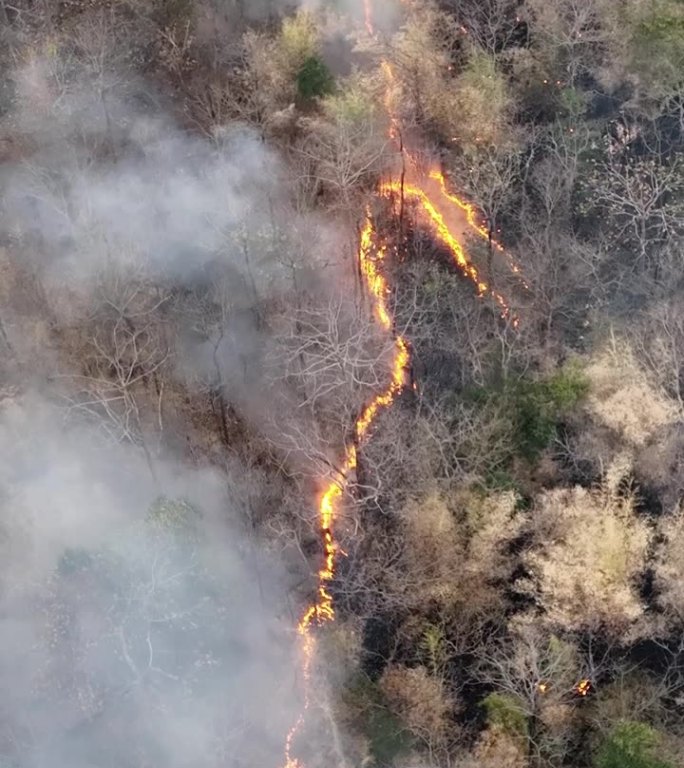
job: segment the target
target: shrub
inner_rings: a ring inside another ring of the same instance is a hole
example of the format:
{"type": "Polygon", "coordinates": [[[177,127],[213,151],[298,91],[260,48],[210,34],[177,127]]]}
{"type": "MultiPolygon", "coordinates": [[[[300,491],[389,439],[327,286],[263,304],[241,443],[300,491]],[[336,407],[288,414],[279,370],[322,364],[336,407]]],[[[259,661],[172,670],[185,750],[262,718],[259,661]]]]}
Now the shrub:
{"type": "Polygon", "coordinates": [[[658,732],[645,723],[635,722],[624,722],[615,726],[598,750],[595,757],[594,764],[596,768],[674,768],[672,763],[659,757],[657,752],[660,741],[658,732]]]}
{"type": "Polygon", "coordinates": [[[502,415],[502,428],[510,433],[510,443],[513,453],[508,460],[517,455],[531,462],[536,460],[555,435],[558,423],[588,392],[589,382],[577,365],[569,364],[548,378],[540,379],[523,378],[507,383],[495,390],[481,390],[474,393],[474,398],[488,408],[502,415]]]}
{"type": "Polygon", "coordinates": [[[392,713],[381,689],[366,676],[360,674],[350,679],[342,691],[341,703],[344,709],[343,715],[350,720],[353,727],[363,734],[368,743],[369,751],[380,766],[391,764],[400,756],[407,753],[413,747],[413,740],[407,732],[399,718],[392,713]]]}
{"type": "Polygon", "coordinates": [[[567,366],[549,378],[537,381],[522,380],[517,383],[510,394],[518,452],[526,459],[533,460],[546,448],[555,434],[557,423],[588,391],[588,382],[577,366],[567,366]]]}
{"type": "Polygon", "coordinates": [[[297,87],[298,95],[303,99],[307,101],[322,97],[332,92],[334,87],[334,80],[327,66],[319,57],[314,55],[306,59],[299,71],[297,75],[297,87]]]}
{"type": "Polygon", "coordinates": [[[516,700],[511,696],[498,693],[491,693],[484,698],[482,705],[486,712],[489,725],[503,731],[508,735],[526,740],[528,736],[528,725],[527,718],[516,700]]]}

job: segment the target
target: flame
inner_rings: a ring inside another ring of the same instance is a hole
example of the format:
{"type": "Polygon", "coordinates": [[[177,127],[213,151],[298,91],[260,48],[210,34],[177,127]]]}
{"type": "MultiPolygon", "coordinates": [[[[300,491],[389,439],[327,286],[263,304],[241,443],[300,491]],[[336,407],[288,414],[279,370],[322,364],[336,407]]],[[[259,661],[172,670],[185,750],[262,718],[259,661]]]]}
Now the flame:
{"type": "Polygon", "coordinates": [[[592,688],[592,684],[590,679],[581,679],[576,685],[574,690],[577,695],[584,697],[588,695],[592,688]]]}
{"type": "MultiPolygon", "coordinates": [[[[502,310],[502,317],[507,318],[510,313],[510,307],[501,293],[490,288],[480,275],[477,269],[466,257],[462,246],[447,224],[430,192],[428,185],[422,184],[419,178],[412,178],[410,183],[386,182],[381,185],[381,194],[394,193],[411,197],[418,201],[437,232],[440,239],[451,251],[462,273],[476,284],[479,296],[490,294],[502,310]]],[[[438,183],[441,196],[444,200],[464,213],[467,225],[486,241],[490,242],[490,233],[486,227],[478,222],[476,208],[448,191],[446,178],[438,166],[434,165],[428,172],[427,179],[438,183]]],[[[392,65],[386,60],[382,60],[381,67],[387,83],[385,91],[384,104],[390,120],[389,137],[397,144],[399,136],[399,121],[394,104],[397,85],[392,65]]],[[[492,247],[505,256],[512,271],[517,275],[521,274],[520,268],[515,261],[498,241],[491,239],[492,247]]],[[[407,157],[414,169],[419,169],[417,160],[403,145],[398,148],[403,156],[407,157]]],[[[514,327],[518,327],[520,318],[514,317],[512,321],[514,327]]],[[[528,284],[521,278],[523,285],[528,288],[528,284]]]]}
{"type": "MultiPolygon", "coordinates": [[[[399,335],[395,337],[391,379],[386,389],[377,395],[364,407],[355,424],[354,440],[346,446],[342,465],[339,470],[339,476],[329,482],[319,499],[318,508],[318,521],[324,544],[324,559],[322,568],[318,571],[318,584],[316,601],[306,610],[297,626],[297,631],[302,639],[304,707],[297,721],[287,734],[285,748],[286,768],[302,768],[300,761],[292,756],[294,739],[304,723],[305,714],[311,704],[309,695],[311,672],[316,643],[314,628],[335,620],[335,614],[332,595],[328,586],[335,576],[336,555],[338,548],[333,536],[333,528],[338,509],[351,474],[357,464],[357,447],[367,435],[379,411],[391,405],[406,385],[406,372],[410,359],[408,344],[405,338],[399,335]]],[[[372,217],[368,209],[360,238],[358,257],[366,288],[372,298],[374,316],[385,331],[391,334],[393,325],[387,302],[389,291],[386,279],[378,268],[386,254],[386,247],[374,248],[374,231],[372,217]]]]}
{"type": "MultiPolygon", "coordinates": [[[[357,448],[367,436],[380,410],[389,407],[405,387],[410,356],[408,342],[404,336],[395,334],[388,304],[389,288],[385,277],[379,267],[388,254],[385,245],[377,247],[371,212],[367,210],[360,237],[358,255],[360,269],[367,291],[372,298],[373,315],[384,331],[395,336],[391,378],[388,386],[365,406],[355,423],[354,438],[345,448],[343,460],[337,476],[326,485],[318,501],[318,522],[323,540],[324,555],[323,564],[318,573],[318,583],[315,601],[307,608],[296,628],[301,641],[304,700],[303,710],[287,735],[285,746],[286,768],[303,768],[302,763],[292,754],[295,740],[303,724],[310,705],[311,674],[316,645],[315,628],[336,619],[330,584],[335,578],[336,555],[339,549],[334,539],[333,530],[338,510],[351,475],[357,465],[357,448]]],[[[450,251],[461,272],[474,283],[480,296],[489,294],[501,308],[503,317],[510,315],[510,308],[504,296],[487,284],[474,264],[468,260],[460,243],[450,229],[427,188],[414,179],[411,183],[383,182],[378,191],[384,195],[404,195],[418,202],[439,238],[450,251]]],[[[384,104],[390,121],[389,136],[417,171],[418,161],[400,143],[400,121],[395,106],[397,83],[390,63],[384,59],[380,64],[387,82],[384,97],[384,104]]],[[[477,222],[475,208],[447,191],[445,176],[437,167],[428,173],[428,179],[439,182],[443,198],[466,214],[467,224],[481,236],[490,239],[487,230],[477,222]]],[[[365,26],[368,33],[374,35],[371,0],[363,0],[365,26]]],[[[505,249],[494,240],[493,246],[501,253],[505,249]]],[[[539,683],[539,690],[545,693],[546,683],[539,683]]],[[[514,327],[518,326],[518,318],[513,318],[514,327]]]]}
{"type": "MultiPolygon", "coordinates": [[[[429,178],[439,183],[443,197],[464,212],[469,226],[483,239],[490,242],[490,233],[484,224],[478,223],[477,216],[477,210],[473,205],[461,199],[448,191],[446,178],[441,170],[437,168],[433,168],[429,173],[429,178]]],[[[496,239],[491,238],[491,246],[506,256],[510,270],[517,275],[521,276],[521,268],[515,260],[496,239]]],[[[523,285],[529,289],[529,286],[525,280],[521,278],[523,285]]]]}
{"type": "MultiPolygon", "coordinates": [[[[488,229],[477,221],[477,211],[473,205],[462,200],[448,191],[446,184],[446,178],[441,170],[436,168],[429,171],[429,177],[439,183],[441,191],[444,197],[463,211],[466,215],[469,226],[482,238],[489,241],[489,233],[488,229]]],[[[497,250],[501,252],[505,251],[504,247],[494,239],[492,239],[492,246],[497,250]]]]}
{"type": "MultiPolygon", "coordinates": [[[[492,297],[502,310],[502,318],[510,315],[510,307],[503,295],[491,287],[483,278],[475,265],[468,260],[460,243],[450,230],[443,216],[437,209],[425,190],[414,184],[389,181],[381,184],[380,192],[386,195],[404,195],[404,197],[413,198],[419,203],[431,224],[438,238],[451,252],[456,263],[463,275],[475,284],[479,297],[488,294],[492,297]]],[[[513,323],[517,328],[518,318],[513,318],[513,323]]]]}

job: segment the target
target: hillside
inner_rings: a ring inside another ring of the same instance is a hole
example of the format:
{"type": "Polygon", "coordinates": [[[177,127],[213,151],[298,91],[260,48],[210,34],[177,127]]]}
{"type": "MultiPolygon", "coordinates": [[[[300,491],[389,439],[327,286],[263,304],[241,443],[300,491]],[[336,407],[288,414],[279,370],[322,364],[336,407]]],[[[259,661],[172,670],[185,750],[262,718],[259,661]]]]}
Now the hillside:
{"type": "Polygon", "coordinates": [[[0,764],[20,768],[256,766],[260,768],[684,768],[684,427],[684,9],[678,0],[402,0],[0,0],[0,365],[2,690],[0,764]]]}

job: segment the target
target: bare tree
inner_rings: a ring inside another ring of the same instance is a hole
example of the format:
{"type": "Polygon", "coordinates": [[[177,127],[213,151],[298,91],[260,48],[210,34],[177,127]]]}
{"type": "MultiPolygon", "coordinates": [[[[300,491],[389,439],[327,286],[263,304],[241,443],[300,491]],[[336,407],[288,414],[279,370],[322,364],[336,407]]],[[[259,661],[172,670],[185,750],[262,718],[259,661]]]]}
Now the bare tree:
{"type": "Polygon", "coordinates": [[[513,0],[471,0],[467,2],[451,2],[458,19],[462,22],[466,34],[474,39],[481,48],[489,53],[494,54],[505,48],[512,41],[520,22],[518,3],[513,0]]]}
{"type": "Polygon", "coordinates": [[[295,148],[295,152],[316,187],[326,193],[332,207],[339,207],[346,211],[356,211],[360,204],[360,194],[371,187],[387,160],[388,143],[374,118],[370,117],[362,120],[340,119],[332,121],[315,120],[308,123],[306,132],[295,148]]]}
{"type": "Polygon", "coordinates": [[[484,147],[471,155],[466,156],[461,159],[456,175],[459,179],[461,188],[482,213],[488,240],[488,268],[490,284],[495,284],[496,280],[494,273],[494,245],[499,231],[500,217],[512,200],[514,192],[514,183],[518,178],[520,167],[519,157],[515,148],[500,149],[493,147],[484,147]]]}
{"type": "Polygon", "coordinates": [[[476,651],[478,658],[477,677],[507,699],[507,706],[516,710],[526,721],[525,734],[528,746],[528,755],[533,765],[557,764],[573,750],[571,739],[575,725],[574,710],[578,695],[578,683],[582,680],[596,680],[599,674],[604,673],[609,663],[607,654],[598,659],[591,651],[585,659],[574,642],[554,636],[536,627],[534,621],[522,620],[513,626],[510,636],[485,644],[476,651]]]}
{"type": "Polygon", "coordinates": [[[374,394],[385,390],[389,377],[392,343],[367,314],[366,309],[344,298],[330,298],[327,304],[312,303],[288,314],[275,324],[277,347],[273,360],[273,375],[282,381],[290,383],[296,392],[298,415],[290,425],[289,441],[292,448],[303,449],[320,460],[331,448],[339,452],[354,433],[354,426],[363,406],[374,394]],[[308,440],[304,438],[306,430],[314,428],[308,440]],[[307,420],[310,425],[302,430],[307,420]]]}
{"type": "Polygon", "coordinates": [[[154,428],[160,438],[164,429],[162,404],[164,392],[164,380],[161,372],[170,355],[169,345],[165,335],[161,310],[169,300],[169,295],[143,280],[129,279],[119,269],[104,275],[100,287],[99,299],[89,320],[90,334],[86,342],[83,374],[71,377],[78,386],[76,393],[68,397],[70,408],[92,416],[108,435],[117,441],[128,441],[142,447],[152,472],[152,456],[148,443],[148,428],[151,424],[148,414],[141,410],[142,395],[156,402],[154,428]]]}
{"type": "Polygon", "coordinates": [[[590,71],[601,64],[608,52],[613,33],[611,27],[614,22],[609,14],[610,4],[603,0],[556,0],[549,2],[542,0],[532,0],[526,4],[528,10],[532,36],[538,38],[544,56],[550,64],[556,61],[563,65],[569,86],[574,86],[582,73],[590,71]]]}
{"type": "Polygon", "coordinates": [[[650,270],[654,280],[658,280],[661,275],[660,255],[671,238],[681,238],[683,217],[679,195],[684,186],[684,167],[680,158],[676,157],[668,162],[650,156],[642,159],[616,158],[600,164],[587,183],[590,199],[586,208],[607,216],[614,237],[627,251],[631,258],[633,270],[643,272],[650,270]]]}

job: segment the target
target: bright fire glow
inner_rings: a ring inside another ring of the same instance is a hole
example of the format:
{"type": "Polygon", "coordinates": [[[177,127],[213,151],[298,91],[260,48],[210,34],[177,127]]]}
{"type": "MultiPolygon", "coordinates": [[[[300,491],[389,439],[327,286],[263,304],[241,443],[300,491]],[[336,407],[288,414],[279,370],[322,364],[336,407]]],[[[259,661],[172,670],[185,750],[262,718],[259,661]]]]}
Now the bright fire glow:
{"type": "MultiPolygon", "coordinates": [[[[412,198],[419,204],[436,230],[439,238],[452,253],[457,264],[464,275],[474,282],[481,297],[489,293],[500,307],[504,318],[510,315],[510,307],[502,294],[489,287],[482,278],[477,269],[466,257],[462,245],[449,227],[438,207],[438,203],[431,195],[430,185],[422,183],[417,173],[410,173],[410,182],[405,180],[403,185],[397,182],[386,182],[381,185],[381,191],[385,194],[391,193],[412,198]]],[[[478,223],[478,214],[475,207],[448,191],[446,179],[443,173],[437,165],[433,165],[427,173],[427,179],[438,183],[442,199],[463,213],[468,226],[489,243],[489,232],[483,223],[478,223]]],[[[384,104],[390,120],[389,137],[398,144],[400,123],[395,107],[397,84],[391,64],[383,59],[381,66],[386,82],[384,104]]],[[[520,268],[499,242],[492,238],[491,243],[493,248],[505,256],[511,269],[515,274],[520,275],[520,268]]],[[[413,169],[417,170],[418,163],[411,153],[401,146],[402,155],[408,158],[413,169]]],[[[514,317],[512,321],[514,327],[518,327],[520,318],[514,317]]],[[[521,277],[524,287],[529,287],[521,277]]]]}
{"type": "Polygon", "coordinates": [[[584,697],[588,695],[592,687],[591,681],[588,679],[581,679],[575,687],[575,693],[580,696],[584,697]]]}
{"type": "MultiPolygon", "coordinates": [[[[355,424],[355,439],[346,446],[343,462],[338,477],[330,481],[321,495],[318,505],[318,521],[324,544],[324,559],[322,568],[318,571],[318,585],[316,599],[305,612],[296,628],[302,639],[303,669],[305,699],[303,712],[287,735],[285,747],[286,768],[301,768],[301,762],[292,755],[293,742],[304,721],[304,716],[310,705],[309,695],[311,671],[315,650],[314,628],[334,620],[335,614],[332,595],[328,586],[335,576],[336,553],[338,549],[333,536],[333,528],[337,512],[350,476],[357,464],[357,447],[367,435],[379,411],[391,405],[406,384],[406,371],[410,358],[408,345],[404,337],[396,336],[394,344],[391,380],[384,392],[377,395],[364,407],[355,424]]],[[[389,291],[386,279],[379,269],[379,265],[386,256],[385,247],[375,247],[373,221],[368,210],[360,239],[358,258],[366,288],[372,299],[374,315],[385,332],[391,333],[393,324],[387,303],[389,291]]]]}
{"type": "MultiPolygon", "coordinates": [[[[285,746],[286,768],[302,768],[302,762],[292,755],[295,740],[304,722],[310,703],[311,674],[316,645],[315,628],[336,619],[330,585],[335,576],[336,556],[338,551],[333,532],[336,516],[351,475],[357,464],[357,446],[363,442],[381,409],[389,407],[405,387],[410,356],[408,344],[403,336],[395,335],[391,379],[385,391],[375,396],[364,408],[356,421],[354,440],[347,445],[339,474],[326,485],[318,501],[318,523],[324,546],[323,564],[318,573],[318,583],[315,601],[306,610],[297,626],[301,642],[304,700],[303,711],[288,733],[285,746]]],[[[449,227],[426,186],[412,178],[411,183],[385,182],[379,186],[382,195],[402,195],[418,203],[441,242],[448,248],[461,272],[474,283],[480,296],[490,295],[501,308],[503,317],[510,315],[510,307],[502,295],[487,284],[474,264],[468,260],[460,243],[449,227]]],[[[389,288],[380,267],[387,254],[386,246],[378,245],[371,215],[368,210],[360,237],[358,259],[366,290],[371,297],[374,317],[386,333],[393,334],[393,323],[388,304],[389,288]]],[[[427,178],[439,182],[443,198],[466,214],[467,224],[481,236],[490,239],[487,230],[477,222],[475,208],[447,191],[445,177],[438,168],[432,168],[427,178]]],[[[395,106],[397,85],[391,65],[382,60],[381,67],[387,81],[384,103],[390,121],[389,136],[399,146],[400,123],[395,106]]],[[[365,28],[370,35],[374,35],[371,0],[363,0],[365,28]]],[[[417,170],[417,160],[401,146],[403,154],[417,170]]],[[[505,249],[494,240],[493,245],[499,252],[505,249]]],[[[517,327],[519,319],[513,318],[513,325],[517,327]]],[[[541,683],[540,691],[545,692],[545,684],[541,683]]],[[[516,274],[519,270],[516,264],[512,269],[516,274]]]]}
{"type": "MultiPolygon", "coordinates": [[[[424,189],[409,183],[385,182],[380,185],[380,190],[383,194],[400,195],[418,202],[429,220],[438,238],[451,252],[456,263],[463,275],[473,282],[480,296],[489,294],[501,308],[503,317],[507,317],[510,312],[510,308],[503,295],[489,286],[473,263],[468,260],[460,243],[451,232],[442,215],[437,209],[424,189]]],[[[512,322],[517,326],[517,317],[512,322]]]]}
{"type": "MultiPolygon", "coordinates": [[[[437,168],[432,168],[429,173],[429,178],[438,182],[442,193],[445,198],[465,213],[469,225],[480,237],[489,242],[490,240],[490,235],[485,223],[478,223],[477,217],[478,213],[476,209],[473,205],[462,200],[448,191],[446,179],[442,171],[437,168]]],[[[505,255],[510,269],[517,275],[521,276],[521,269],[514,259],[496,239],[492,238],[491,245],[499,252],[505,255]]],[[[527,289],[530,286],[521,278],[523,284],[527,289]]]]}

